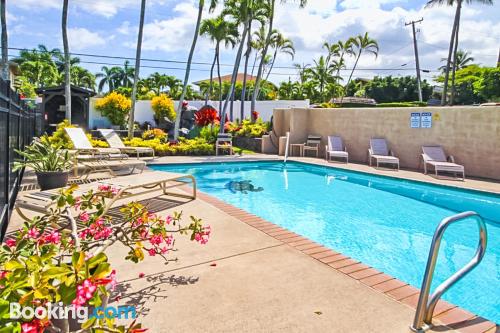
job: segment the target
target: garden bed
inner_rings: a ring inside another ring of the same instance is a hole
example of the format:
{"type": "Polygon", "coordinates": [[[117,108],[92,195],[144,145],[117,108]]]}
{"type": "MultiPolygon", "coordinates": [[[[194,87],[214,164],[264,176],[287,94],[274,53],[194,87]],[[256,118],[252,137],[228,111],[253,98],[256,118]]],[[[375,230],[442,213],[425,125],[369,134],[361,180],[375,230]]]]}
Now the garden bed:
{"type": "Polygon", "coordinates": [[[233,140],[233,145],[242,148],[250,150],[256,152],[261,153],[262,151],[261,146],[262,148],[262,139],[260,138],[240,137],[234,137],[233,140]]]}

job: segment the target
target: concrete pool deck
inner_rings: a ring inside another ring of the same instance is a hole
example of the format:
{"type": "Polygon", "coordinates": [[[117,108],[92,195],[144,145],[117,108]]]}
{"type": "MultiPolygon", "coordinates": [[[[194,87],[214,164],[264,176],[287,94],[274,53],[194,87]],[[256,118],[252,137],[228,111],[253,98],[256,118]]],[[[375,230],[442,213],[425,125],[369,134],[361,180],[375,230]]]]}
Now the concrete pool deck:
{"type": "MultiPolygon", "coordinates": [[[[201,218],[214,229],[209,244],[202,246],[178,237],[176,257],[180,259],[165,266],[157,257],[149,257],[139,265],[123,261],[126,250],[114,245],[108,252],[118,274],[119,284],[117,305],[129,304],[138,306],[142,314],[140,321],[153,332],[386,332],[408,332],[414,315],[414,305],[418,291],[384,274],[313,242],[227,204],[200,192],[199,199],[192,201],[176,201],[174,207],[163,210],[160,215],[182,210],[185,216],[194,215],[201,218]],[[139,279],[139,273],[146,275],[139,279]]],[[[434,328],[434,332],[452,331],[458,328],[460,332],[500,332],[495,324],[481,319],[463,310],[442,302],[437,319],[450,326],[439,325],[434,328]]],[[[276,156],[249,155],[241,157],[168,157],[155,159],[155,163],[173,163],[265,159],[275,159],[276,156]]],[[[13,230],[21,224],[15,212],[8,230],[13,230]]],[[[321,163],[318,159],[296,159],[321,163]]],[[[474,180],[474,189],[483,182],[474,180]]],[[[382,170],[392,176],[397,172],[382,170]]],[[[151,195],[139,199],[149,199],[151,195]]]]}

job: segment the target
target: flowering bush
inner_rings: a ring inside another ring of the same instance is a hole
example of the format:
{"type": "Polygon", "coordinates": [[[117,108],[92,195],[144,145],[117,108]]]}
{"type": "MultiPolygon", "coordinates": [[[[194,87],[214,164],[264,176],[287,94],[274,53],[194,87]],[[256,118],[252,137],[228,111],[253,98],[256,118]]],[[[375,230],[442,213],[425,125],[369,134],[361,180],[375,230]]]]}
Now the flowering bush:
{"type": "Polygon", "coordinates": [[[156,128],[153,129],[144,131],[142,135],[142,137],[144,140],[148,140],[159,139],[157,140],[164,142],[167,137],[167,135],[162,129],[156,128]]]}
{"type": "Polygon", "coordinates": [[[154,116],[156,121],[165,117],[172,121],[174,121],[176,117],[176,114],[173,100],[164,94],[161,94],[152,98],[151,103],[152,108],[154,112],[154,116]]]}
{"type": "Polygon", "coordinates": [[[184,155],[212,155],[215,153],[213,144],[211,144],[202,138],[187,139],[181,137],[176,144],[167,142],[165,143],[158,139],[148,140],[144,140],[140,138],[134,138],[130,140],[124,140],[124,144],[128,146],[153,148],[155,150],[155,154],[159,156],[184,155]]]}
{"type": "Polygon", "coordinates": [[[218,111],[213,107],[208,105],[201,108],[197,111],[195,113],[195,124],[200,127],[206,126],[212,124],[218,124],[220,120],[220,118],[218,115],[218,111]]]}
{"type": "Polygon", "coordinates": [[[236,137],[261,137],[265,134],[269,132],[270,128],[270,124],[265,122],[260,118],[259,118],[254,122],[248,119],[243,120],[240,124],[236,123],[231,123],[227,129],[227,131],[231,133],[236,137]]]}
{"type": "Polygon", "coordinates": [[[95,108],[101,112],[103,116],[107,117],[113,125],[120,126],[125,125],[128,115],[131,109],[131,102],[130,98],[116,92],[111,92],[111,93],[100,99],[95,102],[95,108]]]}
{"type": "MultiPolygon", "coordinates": [[[[189,225],[183,227],[181,213],[175,213],[171,216],[163,217],[150,212],[143,206],[137,202],[130,203],[121,209],[123,216],[119,221],[112,221],[112,217],[107,215],[105,209],[106,198],[110,198],[119,190],[108,186],[101,186],[95,191],[88,192],[79,197],[74,196],[76,185],[59,192],[54,199],[57,205],[50,213],[36,217],[24,224],[22,228],[6,241],[0,249],[0,332],[42,332],[46,329],[58,324],[49,317],[49,307],[60,302],[65,306],[71,306],[74,311],[83,306],[99,307],[105,302],[116,283],[116,272],[111,266],[105,253],[108,247],[117,241],[129,249],[126,259],[136,263],[144,260],[145,255],[162,257],[166,263],[172,260],[167,257],[175,248],[175,235],[187,235],[192,240],[204,245],[208,241],[211,231],[209,226],[203,226],[201,220],[191,216],[189,225]],[[15,319],[10,316],[9,303],[18,303],[22,306],[33,306],[46,310],[33,313],[31,318],[15,319]],[[77,224],[84,225],[77,229],[77,224]]],[[[92,317],[81,324],[82,329],[87,329],[93,332],[118,332],[137,333],[146,331],[135,321],[128,325],[117,325],[115,319],[102,316],[104,318],[92,317]]],[[[69,323],[66,318],[62,324],[64,332],[68,332],[69,323]]]]}

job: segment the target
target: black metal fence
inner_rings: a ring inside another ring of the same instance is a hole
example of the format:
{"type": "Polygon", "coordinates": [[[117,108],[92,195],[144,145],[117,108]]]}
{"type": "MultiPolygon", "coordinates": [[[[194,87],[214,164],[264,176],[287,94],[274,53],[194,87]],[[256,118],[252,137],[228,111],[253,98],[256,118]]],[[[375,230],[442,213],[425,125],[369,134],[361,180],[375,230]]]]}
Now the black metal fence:
{"type": "Polygon", "coordinates": [[[9,81],[0,80],[0,242],[6,231],[11,211],[14,205],[23,174],[23,170],[13,171],[13,164],[16,157],[15,149],[23,150],[25,146],[29,144],[34,136],[40,135],[40,127],[36,125],[42,123],[42,114],[38,113],[35,107],[31,106],[25,101],[23,101],[17,93],[11,89],[9,81]]]}

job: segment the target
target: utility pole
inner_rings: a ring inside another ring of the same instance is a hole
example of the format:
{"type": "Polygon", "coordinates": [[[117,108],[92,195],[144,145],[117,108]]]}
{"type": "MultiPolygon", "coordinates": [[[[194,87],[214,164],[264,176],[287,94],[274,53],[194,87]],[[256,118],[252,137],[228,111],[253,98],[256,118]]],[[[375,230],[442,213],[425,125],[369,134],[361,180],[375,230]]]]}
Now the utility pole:
{"type": "Polygon", "coordinates": [[[422,102],[423,100],[422,96],[421,83],[420,69],[419,60],[418,49],[416,35],[415,23],[419,23],[423,21],[422,17],[421,19],[416,21],[412,21],[408,23],[405,23],[405,26],[412,25],[413,38],[414,42],[415,64],[416,62],[416,73],[417,79],[418,91],[419,101],[422,102]]]}

